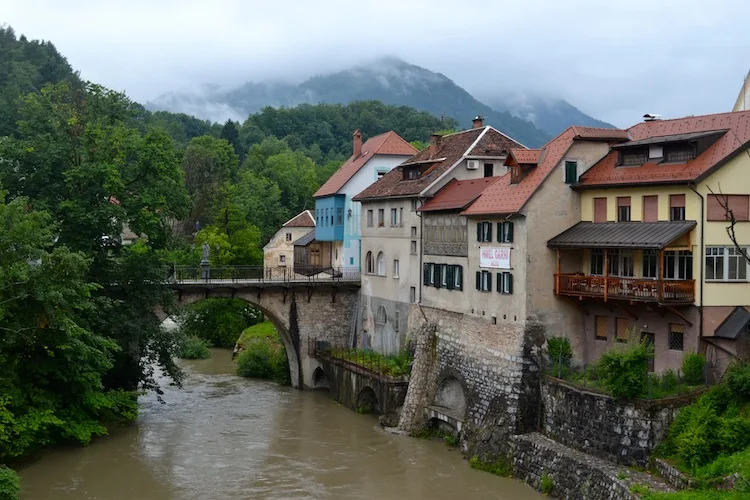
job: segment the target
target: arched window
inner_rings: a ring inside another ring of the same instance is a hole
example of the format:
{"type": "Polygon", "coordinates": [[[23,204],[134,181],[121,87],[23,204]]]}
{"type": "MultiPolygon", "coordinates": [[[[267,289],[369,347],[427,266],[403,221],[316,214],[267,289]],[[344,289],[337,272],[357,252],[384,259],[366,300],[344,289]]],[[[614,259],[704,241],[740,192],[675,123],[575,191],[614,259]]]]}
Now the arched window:
{"type": "Polygon", "coordinates": [[[385,308],[381,305],[376,312],[375,321],[376,326],[384,326],[387,322],[387,314],[385,308]]]}
{"type": "Polygon", "coordinates": [[[366,273],[369,274],[373,274],[374,272],[374,262],[372,254],[373,253],[368,251],[366,255],[366,273]]]}
{"type": "Polygon", "coordinates": [[[377,258],[377,274],[380,276],[385,276],[386,274],[386,265],[384,256],[383,252],[379,252],[377,258]]]}

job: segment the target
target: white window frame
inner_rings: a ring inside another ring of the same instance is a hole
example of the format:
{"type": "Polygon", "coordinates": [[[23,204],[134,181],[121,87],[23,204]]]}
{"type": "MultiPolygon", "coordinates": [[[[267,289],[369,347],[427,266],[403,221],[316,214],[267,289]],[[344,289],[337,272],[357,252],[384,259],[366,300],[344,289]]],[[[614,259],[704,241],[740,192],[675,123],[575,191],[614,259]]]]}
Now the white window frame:
{"type": "Polygon", "coordinates": [[[399,278],[400,264],[399,259],[394,259],[393,262],[393,276],[394,280],[399,278]]]}
{"type": "MultiPolygon", "coordinates": [[[[706,278],[706,282],[749,282],[748,277],[750,273],[749,265],[740,252],[735,247],[707,246],[706,248],[705,265],[707,269],[709,266],[708,262],[710,257],[715,263],[709,267],[716,269],[715,261],[716,257],[722,258],[721,267],[721,277],[717,278],[706,278]],[[734,262],[736,269],[740,269],[740,265],[744,262],[745,266],[745,278],[730,278],[729,271],[731,266],[730,260],[734,262]]],[[[750,247],[743,247],[746,252],[750,251],[750,247]]]]}
{"type": "Polygon", "coordinates": [[[382,251],[377,254],[375,265],[376,269],[376,274],[379,276],[386,276],[386,270],[385,257],[382,251]]]}
{"type": "Polygon", "coordinates": [[[480,291],[492,291],[491,288],[490,281],[492,273],[488,271],[481,271],[481,279],[480,283],[481,287],[480,291]]]}
{"type": "Polygon", "coordinates": [[[373,227],[374,221],[374,213],[372,209],[368,209],[367,211],[366,222],[367,227],[373,227]]]}

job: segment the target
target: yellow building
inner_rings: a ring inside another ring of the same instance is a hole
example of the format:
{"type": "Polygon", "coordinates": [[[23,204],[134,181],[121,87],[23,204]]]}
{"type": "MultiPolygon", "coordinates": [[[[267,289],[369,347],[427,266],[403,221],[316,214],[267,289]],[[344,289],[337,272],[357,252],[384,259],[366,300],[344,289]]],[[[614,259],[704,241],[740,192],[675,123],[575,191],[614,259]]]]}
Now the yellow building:
{"type": "Polygon", "coordinates": [[[580,193],[581,221],[548,241],[548,246],[557,252],[558,264],[553,286],[558,299],[572,303],[580,313],[581,333],[575,344],[585,346],[579,355],[585,362],[597,359],[612,340],[625,339],[628,332],[637,331],[655,345],[654,371],[680,368],[684,352],[705,352],[712,367],[721,372],[731,360],[747,357],[750,314],[750,270],[746,251],[750,246],[750,111],[746,111],[671,120],[649,119],[628,129],[629,140],[612,146],[606,156],[581,175],[571,188],[580,193]]]}

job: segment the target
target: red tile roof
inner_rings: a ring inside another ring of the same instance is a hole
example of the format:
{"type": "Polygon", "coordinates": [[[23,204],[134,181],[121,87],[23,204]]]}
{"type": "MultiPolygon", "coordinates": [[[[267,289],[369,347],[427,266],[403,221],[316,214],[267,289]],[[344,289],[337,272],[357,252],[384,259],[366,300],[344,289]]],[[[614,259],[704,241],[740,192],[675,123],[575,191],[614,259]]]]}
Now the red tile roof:
{"type": "Polygon", "coordinates": [[[578,126],[571,126],[575,135],[575,139],[600,140],[610,141],[615,140],[627,140],[630,138],[627,130],[607,128],[601,128],[578,126]]]}
{"type": "Polygon", "coordinates": [[[628,129],[631,140],[638,141],[651,138],[711,131],[727,131],[696,158],[687,162],[665,164],[649,162],[637,167],[617,167],[618,151],[612,151],[580,177],[579,187],[664,183],[681,183],[698,180],[720,166],[738,152],[750,139],[750,111],[737,112],[698,116],[667,120],[657,120],[640,123],[628,129]]]}
{"type": "Polygon", "coordinates": [[[490,126],[467,130],[443,136],[437,148],[431,145],[410,158],[353,198],[356,201],[386,198],[415,196],[419,194],[454,165],[466,156],[501,156],[506,154],[513,148],[523,147],[521,145],[490,126]],[[403,176],[404,165],[419,162],[423,167],[423,174],[419,179],[405,180],[403,176]]]}
{"type": "Polygon", "coordinates": [[[417,150],[392,130],[383,134],[378,135],[367,140],[361,147],[361,154],[355,158],[354,154],[315,192],[314,197],[321,197],[336,194],[375,154],[386,155],[393,155],[410,156],[415,154],[417,150]]]}
{"type": "MultiPolygon", "coordinates": [[[[609,129],[591,129],[587,127],[570,127],[538,150],[538,164],[529,170],[527,174],[516,184],[511,184],[511,173],[507,173],[485,190],[472,205],[461,213],[467,215],[509,214],[518,212],[562,159],[575,140],[580,137],[581,129],[592,130],[607,130],[611,137],[618,135],[609,129]]],[[[533,159],[531,151],[521,153],[527,155],[533,159]]],[[[604,140],[603,136],[587,140],[604,140]]],[[[517,150],[513,150],[514,155],[517,150]]]]}
{"type": "Polygon", "coordinates": [[[315,227],[316,225],[315,220],[310,210],[304,210],[294,217],[282,225],[282,227],[315,227]]]}
{"type": "Polygon", "coordinates": [[[532,149],[534,150],[519,149],[515,148],[511,150],[511,153],[516,162],[520,164],[538,164],[542,151],[541,149],[532,149]]]}
{"type": "Polygon", "coordinates": [[[499,177],[484,178],[465,180],[459,180],[453,179],[436,193],[434,197],[429,200],[417,210],[424,212],[431,211],[452,210],[463,209],[473,201],[491,184],[497,181],[499,177]]]}

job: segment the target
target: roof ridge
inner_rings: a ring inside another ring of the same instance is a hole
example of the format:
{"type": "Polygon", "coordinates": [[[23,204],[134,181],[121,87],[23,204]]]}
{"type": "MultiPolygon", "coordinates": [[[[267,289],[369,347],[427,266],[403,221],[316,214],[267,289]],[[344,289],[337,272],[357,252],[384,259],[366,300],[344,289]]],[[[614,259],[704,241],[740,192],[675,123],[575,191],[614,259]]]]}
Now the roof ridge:
{"type": "Polygon", "coordinates": [[[750,110],[742,110],[740,111],[733,111],[700,115],[691,115],[682,117],[662,119],[654,120],[649,122],[643,121],[637,123],[623,130],[629,130],[645,123],[658,123],[662,122],[683,120],[703,118],[710,117],[726,115],[750,113],[750,110]]]}
{"type": "Polygon", "coordinates": [[[522,147],[526,149],[530,149],[527,146],[521,143],[517,140],[513,138],[501,131],[490,125],[487,125],[486,128],[491,129],[503,136],[507,139],[514,142],[522,147]]]}

